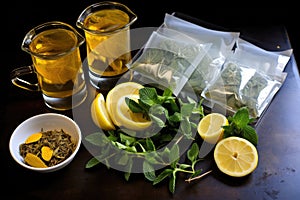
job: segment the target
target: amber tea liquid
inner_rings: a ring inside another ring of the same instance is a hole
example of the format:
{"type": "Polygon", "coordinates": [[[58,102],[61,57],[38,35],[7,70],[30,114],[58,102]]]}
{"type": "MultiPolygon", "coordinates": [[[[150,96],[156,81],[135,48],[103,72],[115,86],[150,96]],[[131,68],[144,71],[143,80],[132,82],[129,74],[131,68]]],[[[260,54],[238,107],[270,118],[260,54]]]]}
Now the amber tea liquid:
{"type": "Polygon", "coordinates": [[[57,104],[61,104],[59,109],[62,110],[69,109],[72,105],[68,102],[72,102],[72,95],[82,91],[85,86],[83,74],[82,65],[79,49],[76,45],[77,43],[77,37],[72,31],[64,29],[53,29],[42,32],[35,37],[29,47],[32,53],[32,58],[35,68],[40,88],[42,91],[45,99],[51,108],[51,102],[57,106],[57,104]],[[34,54],[40,55],[35,57],[34,54]]]}
{"type": "Polygon", "coordinates": [[[122,74],[129,69],[124,65],[131,59],[130,47],[129,32],[129,27],[126,27],[130,20],[128,14],[121,10],[115,9],[103,9],[105,10],[100,10],[89,15],[84,21],[84,27],[90,31],[85,31],[86,40],[87,46],[87,55],[88,63],[90,70],[94,75],[98,75],[106,77],[116,76],[122,74]],[[94,32],[96,30],[97,34],[94,32]]]}

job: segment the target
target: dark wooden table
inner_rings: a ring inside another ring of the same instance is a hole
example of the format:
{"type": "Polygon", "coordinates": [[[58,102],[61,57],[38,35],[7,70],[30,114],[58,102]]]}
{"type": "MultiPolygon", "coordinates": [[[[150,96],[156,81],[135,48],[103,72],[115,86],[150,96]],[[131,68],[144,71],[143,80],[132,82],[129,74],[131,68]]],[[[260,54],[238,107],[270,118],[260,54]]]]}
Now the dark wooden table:
{"type": "MultiPolygon", "coordinates": [[[[7,47],[11,50],[2,56],[9,66],[1,75],[1,98],[5,103],[1,105],[0,116],[1,131],[0,136],[1,186],[0,199],[114,199],[244,199],[298,199],[300,194],[299,188],[300,180],[300,91],[300,81],[298,69],[294,54],[285,69],[288,75],[286,80],[255,128],[259,135],[258,151],[259,155],[259,165],[253,173],[245,178],[237,179],[227,177],[215,170],[209,175],[200,180],[187,184],[182,176],[177,179],[175,195],[170,195],[166,182],[153,187],[141,174],[133,174],[128,182],[124,180],[123,173],[113,169],[108,169],[102,164],[92,169],[85,169],[86,162],[91,158],[91,154],[83,144],[78,154],[70,165],[59,171],[47,174],[43,174],[29,171],[17,165],[10,155],[8,147],[10,136],[15,128],[24,120],[34,115],[47,112],[56,112],[46,107],[39,93],[33,93],[14,87],[9,80],[9,71],[15,67],[23,64],[30,63],[30,58],[18,48],[24,35],[29,29],[43,21],[56,19],[75,24],[74,20],[85,6],[91,3],[89,1],[76,6],[72,11],[68,10],[69,15],[65,14],[65,9],[50,4],[48,12],[32,10],[32,14],[23,11],[24,16],[12,20],[20,27],[19,29],[11,25],[9,31],[9,39],[14,39],[12,46],[7,47]]],[[[235,24],[218,20],[220,26],[234,27],[241,32],[241,36],[259,46],[268,50],[284,50],[293,47],[286,27],[280,23],[263,24],[261,21],[257,27],[254,22],[238,26],[241,22],[235,24]]],[[[180,5],[167,7],[158,12],[152,22],[150,17],[146,18],[149,11],[144,13],[143,9],[148,6],[141,3],[136,8],[134,3],[126,2],[137,11],[137,15],[141,16],[138,20],[144,20],[146,26],[152,23],[158,27],[162,22],[165,12],[179,11],[198,18],[201,16],[180,7],[180,5]]],[[[58,112],[77,119],[85,136],[93,129],[93,125],[86,109],[89,105],[92,97],[90,94],[88,98],[80,107],[64,112],[58,112]],[[77,113],[83,113],[80,117],[77,113]]],[[[209,156],[203,164],[204,169],[214,166],[212,158],[209,156]]],[[[141,26],[144,21],[139,21],[136,26],[141,26]]],[[[24,3],[24,8],[29,9],[29,5],[24,3]]],[[[216,22],[213,17],[212,22],[216,22]]]]}

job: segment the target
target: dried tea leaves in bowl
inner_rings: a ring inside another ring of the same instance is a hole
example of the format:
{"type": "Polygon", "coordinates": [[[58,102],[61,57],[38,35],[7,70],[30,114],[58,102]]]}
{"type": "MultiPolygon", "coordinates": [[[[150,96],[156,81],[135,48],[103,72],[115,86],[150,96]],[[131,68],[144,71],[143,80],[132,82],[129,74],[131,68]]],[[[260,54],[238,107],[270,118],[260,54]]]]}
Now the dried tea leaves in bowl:
{"type": "Polygon", "coordinates": [[[24,159],[25,162],[30,166],[43,168],[46,167],[50,167],[62,162],[70,156],[74,151],[77,145],[71,140],[71,136],[62,129],[60,130],[55,130],[43,131],[35,133],[28,137],[24,143],[20,145],[20,154],[24,159]]]}

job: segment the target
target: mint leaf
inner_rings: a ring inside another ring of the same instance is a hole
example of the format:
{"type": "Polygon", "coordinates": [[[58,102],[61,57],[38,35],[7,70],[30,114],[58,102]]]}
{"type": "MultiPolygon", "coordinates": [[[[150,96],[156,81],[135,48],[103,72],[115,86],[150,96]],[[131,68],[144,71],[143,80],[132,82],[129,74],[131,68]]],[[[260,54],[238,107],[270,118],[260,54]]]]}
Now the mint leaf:
{"type": "Polygon", "coordinates": [[[132,169],[133,162],[131,157],[128,161],[128,162],[125,169],[126,169],[126,171],[124,175],[125,180],[128,181],[130,177],[132,169]]]}
{"type": "Polygon", "coordinates": [[[180,108],[179,107],[175,101],[174,99],[169,100],[171,99],[167,100],[164,102],[165,106],[166,107],[170,108],[171,111],[176,112],[180,112],[180,108]]]}
{"type": "Polygon", "coordinates": [[[125,97],[125,101],[128,106],[132,112],[137,113],[144,113],[144,111],[143,107],[142,107],[135,101],[127,97],[125,97]]]}
{"type": "Polygon", "coordinates": [[[172,97],[173,93],[171,89],[170,88],[166,88],[168,89],[165,89],[163,93],[163,97],[166,97],[164,98],[168,97],[172,97]]]}
{"type": "Polygon", "coordinates": [[[144,161],[143,164],[143,171],[145,178],[149,180],[150,181],[154,181],[156,177],[155,173],[155,169],[146,161],[144,161]]]}
{"type": "Polygon", "coordinates": [[[198,157],[199,152],[199,148],[197,144],[198,143],[193,143],[191,147],[187,152],[187,156],[188,158],[191,162],[195,161],[198,157]]]}
{"type": "Polygon", "coordinates": [[[234,133],[233,126],[229,125],[225,125],[227,126],[223,126],[224,132],[223,138],[224,136],[224,138],[234,135],[234,133]]]}
{"type": "Polygon", "coordinates": [[[193,139],[192,134],[192,123],[190,122],[188,117],[186,117],[181,121],[180,128],[180,129],[185,136],[190,139],[193,139]]]}
{"type": "Polygon", "coordinates": [[[174,144],[170,150],[169,159],[170,164],[172,162],[176,162],[176,164],[180,156],[179,151],[179,146],[176,144],[174,144]]]}
{"type": "Polygon", "coordinates": [[[258,141],[258,136],[254,128],[249,125],[248,125],[246,126],[245,126],[243,130],[242,137],[246,139],[255,145],[257,145],[258,141]]]}
{"type": "Polygon", "coordinates": [[[129,172],[125,172],[124,175],[125,180],[128,181],[130,177],[131,173],[129,172]]]}
{"type": "Polygon", "coordinates": [[[129,161],[129,157],[128,154],[124,153],[123,154],[117,155],[118,159],[117,162],[118,164],[123,166],[127,165],[129,161]]]}
{"type": "Polygon", "coordinates": [[[236,113],[235,113],[233,117],[233,121],[236,125],[238,127],[242,129],[244,127],[248,124],[250,120],[249,117],[249,112],[247,108],[245,107],[240,108],[236,113]]]}
{"type": "Polygon", "coordinates": [[[171,124],[175,124],[180,122],[182,119],[182,117],[180,113],[176,112],[172,115],[170,116],[169,116],[168,120],[171,124]]]}
{"type": "Polygon", "coordinates": [[[175,191],[176,180],[176,176],[175,172],[173,172],[171,177],[169,181],[169,191],[173,194],[175,191]]]}
{"type": "Polygon", "coordinates": [[[161,118],[151,114],[149,114],[149,116],[151,120],[152,121],[156,123],[154,124],[156,124],[160,127],[162,128],[166,126],[165,123],[165,121],[161,120],[161,118]]]}
{"type": "Polygon", "coordinates": [[[141,88],[139,91],[140,98],[142,101],[150,106],[160,103],[158,99],[158,95],[156,89],[154,88],[144,87],[146,88],[141,88]]]}
{"type": "Polygon", "coordinates": [[[185,116],[189,117],[193,111],[195,106],[195,104],[187,104],[185,103],[181,105],[181,114],[183,117],[187,117],[185,116]]]}
{"type": "Polygon", "coordinates": [[[105,146],[108,142],[109,144],[109,141],[106,136],[103,133],[97,132],[94,133],[86,136],[85,139],[86,141],[90,142],[90,143],[95,145],[101,147],[105,146]]]}
{"type": "Polygon", "coordinates": [[[258,136],[256,130],[252,127],[249,124],[253,122],[253,118],[250,118],[249,112],[247,107],[241,107],[232,117],[228,117],[229,125],[225,126],[223,126],[224,132],[223,138],[224,136],[224,138],[232,136],[236,136],[241,137],[246,139],[255,145],[257,145],[258,141],[258,136]]]}
{"type": "Polygon", "coordinates": [[[130,146],[131,145],[135,142],[136,142],[136,138],[126,135],[121,133],[120,136],[121,142],[126,144],[126,146],[130,146]]]}
{"type": "Polygon", "coordinates": [[[172,174],[173,170],[171,169],[166,169],[162,172],[154,179],[153,184],[154,185],[158,184],[160,182],[172,174]]]}
{"type": "Polygon", "coordinates": [[[158,154],[157,156],[157,152],[152,152],[145,155],[145,162],[147,161],[150,165],[150,163],[155,165],[156,164],[160,164],[160,160],[158,154]]]}
{"type": "Polygon", "coordinates": [[[203,170],[201,169],[197,170],[191,175],[191,179],[193,177],[195,177],[201,174],[203,170]]]}
{"type": "Polygon", "coordinates": [[[191,165],[189,164],[179,164],[179,169],[186,169],[191,167],[191,165]]]}
{"type": "Polygon", "coordinates": [[[156,149],[155,145],[151,139],[152,138],[146,138],[146,146],[148,151],[155,151],[156,149]]]}
{"type": "Polygon", "coordinates": [[[96,158],[94,157],[92,158],[86,163],[85,168],[90,168],[94,167],[94,166],[99,164],[101,162],[96,158]]]}

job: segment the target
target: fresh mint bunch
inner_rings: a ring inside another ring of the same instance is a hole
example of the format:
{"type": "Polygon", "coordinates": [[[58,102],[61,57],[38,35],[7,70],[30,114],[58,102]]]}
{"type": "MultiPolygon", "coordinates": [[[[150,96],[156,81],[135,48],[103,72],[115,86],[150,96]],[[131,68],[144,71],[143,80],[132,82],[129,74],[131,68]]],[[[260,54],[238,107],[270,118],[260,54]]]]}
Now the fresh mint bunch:
{"type": "Polygon", "coordinates": [[[224,138],[232,136],[238,136],[246,139],[255,145],[259,144],[258,143],[258,135],[256,131],[250,124],[255,120],[254,118],[250,118],[249,111],[247,107],[243,107],[239,109],[238,110],[233,116],[229,116],[228,119],[229,124],[225,126],[223,126],[224,130],[224,138]]]}
{"type": "Polygon", "coordinates": [[[204,111],[202,105],[202,101],[198,102],[189,97],[182,99],[178,97],[174,97],[171,89],[165,89],[160,96],[155,88],[149,87],[145,87],[139,90],[139,97],[138,101],[126,97],[125,100],[132,112],[139,113],[143,113],[144,117],[153,120],[152,126],[142,131],[142,135],[152,135],[149,137],[133,137],[139,132],[130,130],[120,129],[109,131],[98,132],[88,135],[85,139],[92,144],[96,146],[101,154],[93,157],[86,163],[86,168],[94,167],[100,163],[104,163],[109,168],[113,165],[118,165],[127,170],[124,175],[125,179],[129,180],[134,164],[134,160],[144,160],[142,164],[144,176],[155,185],[166,179],[169,179],[169,191],[175,193],[176,177],[179,172],[188,174],[188,182],[198,178],[202,170],[196,168],[196,164],[202,159],[199,159],[199,148],[193,134],[197,132],[197,124],[204,115],[204,111]],[[159,130],[154,136],[152,132],[159,130]],[[114,149],[118,148],[122,154],[114,149]],[[183,151],[185,156],[180,156],[183,151]],[[190,144],[190,146],[185,145],[190,144]]]}

